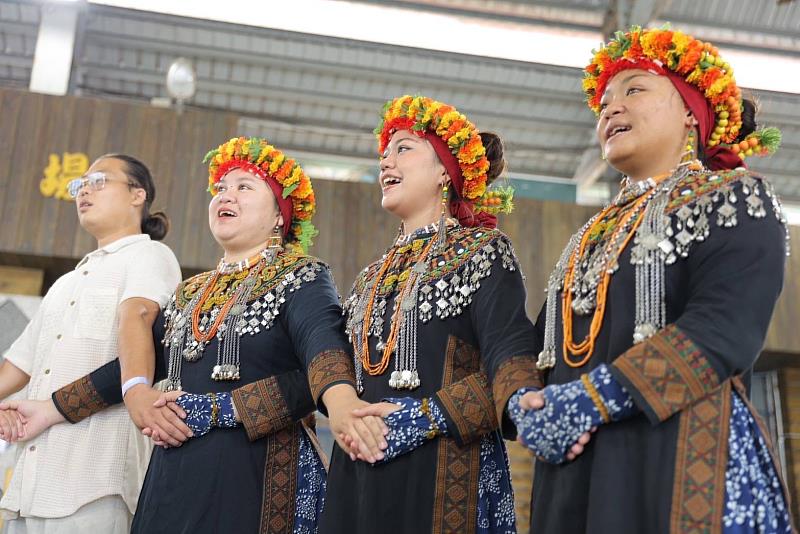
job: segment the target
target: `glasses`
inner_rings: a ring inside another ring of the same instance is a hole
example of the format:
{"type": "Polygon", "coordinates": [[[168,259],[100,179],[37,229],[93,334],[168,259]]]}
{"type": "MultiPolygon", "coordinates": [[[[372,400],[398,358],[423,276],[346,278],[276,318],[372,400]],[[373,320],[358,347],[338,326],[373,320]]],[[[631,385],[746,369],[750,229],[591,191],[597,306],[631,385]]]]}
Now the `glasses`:
{"type": "MultiPolygon", "coordinates": [[[[72,198],[76,198],[82,189],[87,186],[94,191],[98,191],[102,190],[107,182],[120,182],[112,179],[108,179],[104,172],[93,172],[84,177],[71,180],[67,185],[67,191],[72,198]]],[[[128,187],[133,187],[140,188],[140,185],[132,182],[127,182],[128,187]]]]}

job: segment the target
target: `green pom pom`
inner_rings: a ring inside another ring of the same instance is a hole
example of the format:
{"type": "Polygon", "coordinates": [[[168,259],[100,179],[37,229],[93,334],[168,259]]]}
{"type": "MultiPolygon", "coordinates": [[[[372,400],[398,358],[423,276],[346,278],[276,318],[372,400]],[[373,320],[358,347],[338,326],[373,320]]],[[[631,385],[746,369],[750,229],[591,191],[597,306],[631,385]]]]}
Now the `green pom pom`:
{"type": "Polygon", "coordinates": [[[775,153],[779,148],[782,138],[781,132],[777,128],[771,127],[762,129],[758,132],[760,140],[760,144],[771,154],[775,153]]]}

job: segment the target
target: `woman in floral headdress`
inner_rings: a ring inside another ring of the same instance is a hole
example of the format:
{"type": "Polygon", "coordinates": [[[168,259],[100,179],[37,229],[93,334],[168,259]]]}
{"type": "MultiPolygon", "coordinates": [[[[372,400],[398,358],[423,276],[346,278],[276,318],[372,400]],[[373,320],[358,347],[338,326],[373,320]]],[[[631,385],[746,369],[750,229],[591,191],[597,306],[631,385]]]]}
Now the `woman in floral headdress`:
{"type": "Polygon", "coordinates": [[[472,123],[452,106],[421,96],[402,96],[387,103],[378,129],[382,207],[402,220],[399,234],[383,256],[362,271],[345,303],[347,330],[354,349],[355,384],[363,399],[375,405],[355,413],[382,416],[389,429],[384,452],[353,463],[339,446],[334,450],[329,478],[329,495],[320,524],[321,533],[516,533],[514,506],[505,451],[499,431],[508,397],[522,385],[536,380],[535,359],[536,335],[525,311],[525,284],[510,242],[496,227],[495,213],[511,210],[510,189],[487,189],[505,167],[501,140],[494,134],[479,132],[472,123]]]}
{"type": "MultiPolygon", "coordinates": [[[[225,252],[216,269],[183,281],[154,325],[156,380],[166,379],[169,392],[159,403],[165,411],[176,403],[194,435],[179,447],[154,449],[133,522],[133,532],[249,533],[258,532],[305,534],[315,532],[325,493],[325,470],[316,449],[314,433],[301,421],[315,409],[306,373],[332,360],[350,361],[349,343],[343,334],[341,308],[328,266],[305,253],[316,231],[310,221],[316,208],[310,180],[297,163],[261,138],[234,138],[208,153],[210,201],[208,211],[210,231],[225,252]]],[[[73,423],[121,400],[119,364],[115,361],[53,394],[53,401],[67,420],[73,423]]],[[[339,403],[351,409],[367,404],[357,399],[354,388],[344,385],[336,389],[339,403]]],[[[334,369],[323,383],[316,381],[319,396],[353,376],[334,369]]],[[[152,427],[146,430],[163,446],[166,438],[152,427]]],[[[373,417],[371,422],[378,436],[380,423],[373,417]]],[[[345,426],[352,435],[359,436],[358,429],[345,426]]]]}
{"type": "Polygon", "coordinates": [[[756,129],[754,103],[742,98],[731,67],[714,47],[675,30],[637,28],[618,34],[596,54],[585,72],[584,86],[590,107],[598,114],[597,134],[605,159],[626,177],[616,198],[570,240],[550,279],[547,302],[537,323],[545,344],[538,360],[548,387],[512,397],[508,409],[523,441],[538,455],[532,501],[532,532],[642,533],[647,532],[792,532],[787,499],[759,417],[748,402],[745,384],[761,349],[783,278],[787,233],[780,207],[768,181],[746,169],[741,157],[773,153],[780,138],[776,129],[756,129]],[[564,455],[585,430],[598,427],[589,447],[574,461],[568,462],[564,455]]]}

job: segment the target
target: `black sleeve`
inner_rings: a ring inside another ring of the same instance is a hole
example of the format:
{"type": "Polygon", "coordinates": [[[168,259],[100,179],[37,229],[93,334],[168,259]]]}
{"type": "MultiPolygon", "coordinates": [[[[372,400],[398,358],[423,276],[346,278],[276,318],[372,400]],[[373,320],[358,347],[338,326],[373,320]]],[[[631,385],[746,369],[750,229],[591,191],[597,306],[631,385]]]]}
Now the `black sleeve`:
{"type": "Polygon", "coordinates": [[[328,387],[345,382],[355,387],[355,377],[349,342],[344,333],[343,316],[337,292],[328,268],[324,265],[316,274],[315,279],[304,284],[293,293],[286,313],[280,314],[294,346],[294,350],[307,369],[308,383],[313,400],[324,414],[324,406],[321,406],[321,396],[328,387]]]}
{"type": "Polygon", "coordinates": [[[503,422],[504,433],[513,433],[513,426],[504,416],[506,404],[515,391],[526,386],[541,387],[541,380],[535,365],[538,347],[542,344],[526,312],[526,289],[519,265],[506,238],[502,237],[492,243],[499,252],[491,267],[491,274],[481,281],[470,306],[471,321],[475,332],[483,364],[488,376],[498,421],[503,422]],[[509,252],[505,259],[501,257],[505,246],[509,252]]]}

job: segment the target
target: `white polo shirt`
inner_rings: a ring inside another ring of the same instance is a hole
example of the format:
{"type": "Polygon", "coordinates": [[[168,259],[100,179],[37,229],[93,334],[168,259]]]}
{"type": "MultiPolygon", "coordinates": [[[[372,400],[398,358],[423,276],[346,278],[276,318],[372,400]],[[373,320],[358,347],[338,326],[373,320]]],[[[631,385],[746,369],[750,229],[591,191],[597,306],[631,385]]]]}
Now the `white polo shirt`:
{"type": "MultiPolygon", "coordinates": [[[[40,308],[21,335],[8,350],[6,359],[30,375],[28,399],[49,399],[54,391],[118,357],[118,310],[120,303],[129,298],[140,297],[156,302],[163,307],[181,280],[180,268],[174,254],[168,247],[144,234],[137,234],[120,239],[85,256],[72,271],[59,278],[43,298],[40,308]]],[[[8,489],[0,504],[6,515],[49,518],[69,516],[85,504],[105,496],[120,494],[133,514],[146,470],[151,447],[132,422],[124,406],[116,405],[74,424],[66,423],[55,425],[31,441],[20,444],[21,451],[8,489]]]]}

